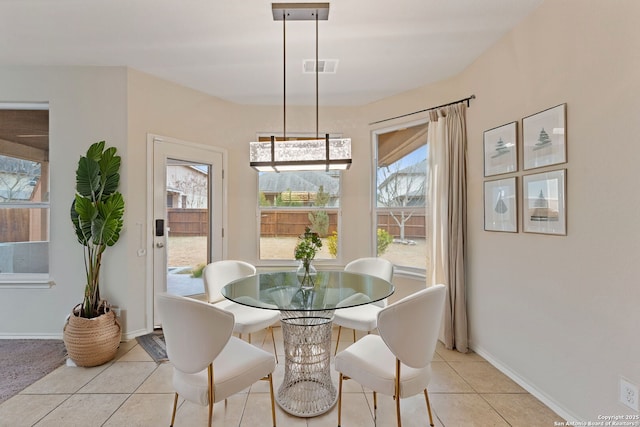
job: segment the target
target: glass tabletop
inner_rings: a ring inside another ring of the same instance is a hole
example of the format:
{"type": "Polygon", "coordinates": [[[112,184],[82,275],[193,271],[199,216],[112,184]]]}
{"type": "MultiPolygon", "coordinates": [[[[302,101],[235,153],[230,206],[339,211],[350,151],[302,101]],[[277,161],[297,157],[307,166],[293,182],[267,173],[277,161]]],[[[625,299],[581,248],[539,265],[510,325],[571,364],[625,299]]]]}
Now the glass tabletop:
{"type": "Polygon", "coordinates": [[[315,277],[313,287],[302,287],[295,271],[261,273],[236,280],[224,286],[221,291],[222,295],[228,299],[237,303],[253,307],[267,309],[293,311],[314,311],[331,310],[356,306],[383,300],[394,293],[394,285],[378,277],[363,274],[341,271],[318,271],[315,277]]]}

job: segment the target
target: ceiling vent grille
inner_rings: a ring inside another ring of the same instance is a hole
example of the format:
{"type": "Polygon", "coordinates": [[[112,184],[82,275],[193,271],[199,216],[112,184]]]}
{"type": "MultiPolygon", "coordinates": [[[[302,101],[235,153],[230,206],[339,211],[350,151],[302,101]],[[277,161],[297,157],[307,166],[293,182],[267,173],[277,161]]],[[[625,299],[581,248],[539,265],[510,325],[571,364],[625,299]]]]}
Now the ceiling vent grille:
{"type": "MultiPolygon", "coordinates": [[[[338,63],[338,59],[326,59],[322,60],[318,60],[318,74],[335,74],[337,70],[338,63]]],[[[315,59],[308,59],[303,61],[303,73],[315,73],[316,71],[315,65],[316,63],[315,59]]]]}

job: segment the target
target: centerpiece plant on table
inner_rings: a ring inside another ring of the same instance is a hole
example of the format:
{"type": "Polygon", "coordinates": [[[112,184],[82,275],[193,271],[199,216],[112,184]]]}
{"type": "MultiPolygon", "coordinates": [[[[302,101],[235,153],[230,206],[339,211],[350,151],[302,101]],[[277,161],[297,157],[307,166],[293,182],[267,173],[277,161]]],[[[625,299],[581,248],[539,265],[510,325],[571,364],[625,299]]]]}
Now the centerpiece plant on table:
{"type": "Polygon", "coordinates": [[[311,263],[322,246],[322,242],[317,232],[312,232],[309,227],[305,227],[305,233],[299,237],[300,240],[295,247],[294,254],[295,259],[301,262],[300,268],[298,270],[298,274],[302,287],[314,287],[313,277],[315,274],[315,269],[311,263]]]}

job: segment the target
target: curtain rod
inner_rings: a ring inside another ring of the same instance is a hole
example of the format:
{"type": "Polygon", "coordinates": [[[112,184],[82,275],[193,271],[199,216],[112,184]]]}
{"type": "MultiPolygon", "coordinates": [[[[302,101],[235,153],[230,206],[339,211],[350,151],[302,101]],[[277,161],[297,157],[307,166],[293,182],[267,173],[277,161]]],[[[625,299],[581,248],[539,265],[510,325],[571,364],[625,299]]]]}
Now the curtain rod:
{"type": "Polygon", "coordinates": [[[429,108],[405,114],[369,123],[369,125],[379,124],[380,123],[412,115],[444,107],[456,104],[462,102],[466,102],[468,108],[470,105],[470,100],[475,99],[475,95],[472,94],[471,96],[459,100],[434,107],[429,108]]]}

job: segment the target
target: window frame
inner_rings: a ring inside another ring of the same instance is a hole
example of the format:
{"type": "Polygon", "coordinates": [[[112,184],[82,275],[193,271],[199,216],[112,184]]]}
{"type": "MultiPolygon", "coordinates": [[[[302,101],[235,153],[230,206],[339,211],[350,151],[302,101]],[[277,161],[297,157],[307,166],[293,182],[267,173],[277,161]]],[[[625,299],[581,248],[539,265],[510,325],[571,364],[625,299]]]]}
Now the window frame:
{"type": "MultiPolygon", "coordinates": [[[[378,257],[377,250],[378,213],[382,212],[388,212],[395,209],[392,207],[378,207],[378,166],[379,154],[378,150],[379,144],[379,137],[384,134],[422,125],[429,123],[428,117],[401,123],[391,126],[373,130],[371,133],[372,148],[371,181],[371,210],[372,214],[371,247],[371,256],[378,257]]],[[[422,278],[426,278],[428,266],[423,268],[412,266],[395,264],[394,269],[394,274],[422,278]]],[[[428,231],[428,224],[426,221],[425,225],[425,237],[427,244],[427,249],[429,244],[428,231]]],[[[426,220],[430,217],[427,212],[428,194],[425,203],[424,212],[426,220]]],[[[418,211],[419,209],[409,207],[407,210],[418,211]]],[[[427,181],[430,175],[427,173],[427,181]]],[[[428,166],[428,155],[427,157],[427,168],[428,166]]]]}
{"type": "MultiPolygon", "coordinates": [[[[342,265],[343,253],[341,242],[342,226],[342,191],[344,171],[331,171],[338,174],[339,202],[337,207],[302,206],[300,207],[291,206],[282,208],[281,210],[297,210],[306,212],[321,211],[328,211],[335,212],[337,217],[336,226],[338,237],[336,258],[322,259],[316,258],[313,263],[318,266],[325,266],[342,265]]],[[[260,205],[260,173],[256,173],[256,181],[257,193],[255,198],[256,202],[256,229],[257,242],[255,251],[256,255],[256,259],[259,266],[272,267],[282,266],[283,267],[294,267],[298,265],[299,261],[295,260],[293,256],[293,251],[290,259],[286,258],[280,259],[262,259],[260,250],[261,242],[261,221],[263,209],[265,211],[275,210],[273,206],[264,207],[260,205]]],[[[309,133],[287,133],[287,139],[316,139],[316,135],[309,133]]],[[[256,141],[267,140],[274,134],[276,141],[283,139],[283,133],[258,133],[256,141]]],[[[330,138],[342,138],[342,134],[330,134],[330,138]]],[[[282,173],[293,173],[291,172],[279,172],[282,173]]]]}
{"type": "MultiPolygon", "coordinates": [[[[47,195],[46,201],[27,202],[23,201],[2,202],[2,209],[46,209],[46,224],[47,246],[46,251],[48,269],[46,273],[0,273],[0,288],[40,289],[53,287],[54,283],[51,277],[51,205],[50,197],[51,188],[50,160],[46,167],[47,180],[46,178],[47,187],[45,191],[47,195]]],[[[46,110],[50,112],[50,106],[49,102],[0,102],[0,110],[46,110]]],[[[6,157],[19,158],[14,156],[8,151],[0,153],[6,157]]],[[[50,138],[47,141],[47,152],[51,152],[50,138]]],[[[47,127],[47,132],[49,135],[50,124],[50,115],[47,127]]],[[[17,243],[15,242],[5,242],[8,243],[17,243]]]]}

